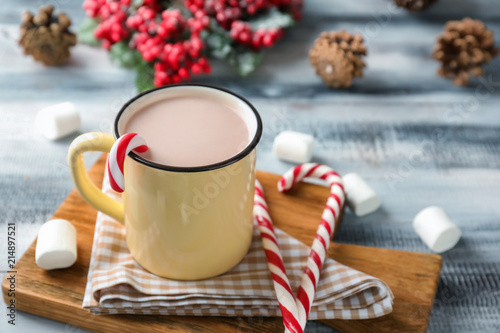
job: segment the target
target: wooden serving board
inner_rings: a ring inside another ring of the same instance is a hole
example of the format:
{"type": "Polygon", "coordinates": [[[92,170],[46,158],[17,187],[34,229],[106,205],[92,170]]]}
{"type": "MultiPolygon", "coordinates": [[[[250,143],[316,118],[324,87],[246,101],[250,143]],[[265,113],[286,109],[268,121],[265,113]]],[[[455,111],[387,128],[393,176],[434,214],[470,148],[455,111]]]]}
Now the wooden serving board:
{"type": "MultiPolygon", "coordinates": [[[[75,189],[54,214],[54,218],[62,218],[71,221],[77,229],[78,241],[78,261],[71,267],[63,270],[47,271],[40,269],[35,263],[35,240],[14,268],[17,272],[16,299],[17,309],[73,325],[90,331],[101,332],[133,331],[140,332],[236,332],[284,332],[281,318],[250,317],[246,318],[160,316],[128,315],[110,315],[96,316],[83,309],[82,304],[90,258],[97,212],[82,199],[75,189]]],[[[351,321],[347,320],[321,320],[326,324],[345,332],[425,332],[433,303],[439,278],[442,260],[441,256],[344,244],[331,243],[328,255],[339,262],[384,280],[391,288],[395,296],[394,310],[392,314],[376,319],[351,321]]],[[[277,192],[276,187],[279,176],[264,172],[258,172],[257,176],[264,187],[270,210],[275,225],[306,244],[312,243],[329,190],[325,187],[302,183],[285,196],[277,192]]],[[[103,155],[90,170],[90,176],[97,185],[102,183],[105,160],[103,155]]],[[[4,280],[2,286],[4,297],[7,301],[8,282],[4,280]]]]}

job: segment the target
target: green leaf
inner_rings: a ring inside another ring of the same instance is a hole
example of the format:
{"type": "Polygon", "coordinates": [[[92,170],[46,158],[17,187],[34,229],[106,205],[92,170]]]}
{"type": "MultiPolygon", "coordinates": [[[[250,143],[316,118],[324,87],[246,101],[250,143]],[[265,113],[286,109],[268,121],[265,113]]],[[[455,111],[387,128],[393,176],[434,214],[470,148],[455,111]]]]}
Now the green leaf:
{"type": "Polygon", "coordinates": [[[240,75],[246,76],[255,70],[261,63],[263,58],[263,54],[258,52],[252,51],[246,51],[244,52],[237,52],[230,58],[229,63],[234,66],[240,75]]]}
{"type": "Polygon", "coordinates": [[[210,24],[210,32],[202,31],[201,37],[205,42],[207,49],[208,54],[212,57],[223,60],[227,60],[233,56],[234,56],[234,40],[230,37],[228,32],[218,25],[218,23],[213,19],[211,19],[210,24]]]}
{"type": "Polygon", "coordinates": [[[112,45],[110,49],[109,54],[111,61],[123,67],[128,68],[132,68],[137,66],[143,60],[141,54],[136,50],[130,49],[128,42],[120,42],[112,45]]]}
{"type": "Polygon", "coordinates": [[[237,70],[240,75],[245,76],[255,70],[262,61],[263,55],[259,52],[253,51],[247,47],[236,44],[227,31],[222,28],[213,20],[210,21],[210,32],[202,32],[201,38],[204,40],[207,48],[207,52],[209,56],[226,61],[237,70]]]}
{"type": "Polygon", "coordinates": [[[139,92],[143,92],[155,88],[154,83],[154,71],[153,64],[147,62],[142,60],[135,68],[137,74],[135,82],[137,88],[139,92]]]}
{"type": "Polygon", "coordinates": [[[295,22],[291,14],[282,12],[277,9],[278,8],[273,7],[267,12],[261,15],[257,16],[257,18],[249,21],[251,25],[253,30],[261,29],[265,29],[267,30],[273,28],[287,28],[292,26],[295,22]]]}
{"type": "Polygon", "coordinates": [[[86,18],[81,24],[78,29],[78,42],[84,44],[92,46],[98,46],[100,45],[100,41],[94,37],[94,31],[98,25],[99,24],[97,20],[93,18],[86,18]]]}
{"type": "Polygon", "coordinates": [[[133,8],[134,7],[137,8],[141,6],[142,6],[142,5],[144,1],[145,0],[132,0],[131,4],[133,8]]]}
{"type": "Polygon", "coordinates": [[[210,55],[218,59],[227,59],[232,50],[231,41],[229,41],[223,36],[216,34],[210,34],[206,37],[205,41],[209,51],[210,55]]]}

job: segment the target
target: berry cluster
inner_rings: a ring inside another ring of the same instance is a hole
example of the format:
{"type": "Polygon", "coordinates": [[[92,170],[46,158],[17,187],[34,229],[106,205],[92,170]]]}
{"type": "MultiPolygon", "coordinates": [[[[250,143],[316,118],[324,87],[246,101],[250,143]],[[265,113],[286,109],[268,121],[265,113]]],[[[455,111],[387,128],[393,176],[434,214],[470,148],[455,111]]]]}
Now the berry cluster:
{"type": "Polygon", "coordinates": [[[83,7],[89,17],[99,17],[102,21],[94,32],[95,37],[102,40],[102,45],[105,49],[109,49],[112,44],[122,41],[130,36],[129,30],[126,28],[125,23],[127,17],[126,13],[129,8],[131,0],[124,0],[107,2],[106,0],[84,0],[83,7]]]}
{"type": "Polygon", "coordinates": [[[295,19],[300,19],[301,11],[303,4],[303,0],[222,0],[216,1],[194,0],[184,0],[185,6],[193,13],[203,12],[208,16],[213,17],[222,28],[229,31],[231,38],[237,42],[251,47],[257,51],[262,47],[270,47],[283,36],[283,29],[262,29],[252,30],[251,25],[242,19],[267,11],[273,7],[283,10],[290,11],[295,19]]]}
{"type": "Polygon", "coordinates": [[[101,40],[102,46],[107,49],[117,42],[127,43],[130,48],[138,51],[145,61],[152,64],[154,71],[154,85],[159,86],[190,79],[190,76],[210,72],[211,68],[207,57],[208,53],[203,38],[216,31],[211,24],[219,25],[232,40],[231,44],[238,44],[244,46],[242,50],[250,48],[257,51],[264,47],[270,47],[283,36],[283,28],[254,29],[248,21],[253,16],[267,13],[271,9],[291,13],[294,18],[299,18],[303,0],[183,0],[187,12],[173,7],[172,2],[161,0],[144,0],[139,4],[131,0],[84,0],[83,6],[88,16],[96,19],[99,24],[94,32],[94,36],[101,40]]]}
{"type": "Polygon", "coordinates": [[[289,11],[292,15],[295,21],[301,20],[302,16],[303,0],[273,0],[273,2],[280,10],[284,10],[289,11]]]}
{"type": "Polygon", "coordinates": [[[146,0],[137,9],[130,6],[131,0],[85,0],[83,7],[89,16],[99,18],[101,22],[94,32],[95,37],[102,40],[102,46],[108,49],[114,44],[130,37],[129,46],[139,52],[144,60],[154,64],[154,86],[160,86],[172,83],[176,83],[190,79],[191,74],[197,75],[203,73],[209,73],[211,69],[207,58],[203,56],[204,44],[200,37],[201,32],[209,26],[209,18],[201,11],[195,13],[189,18],[184,17],[179,9],[163,9],[158,5],[157,0],[146,0]]]}
{"type": "Polygon", "coordinates": [[[209,73],[211,69],[207,59],[202,56],[204,45],[200,37],[200,32],[209,26],[209,19],[202,13],[197,13],[192,17],[186,19],[178,9],[165,9],[158,18],[153,9],[146,7],[140,7],[135,14],[130,16],[127,20],[127,26],[135,32],[130,45],[138,50],[146,62],[154,62],[154,86],[160,86],[172,83],[176,83],[190,79],[191,73],[195,75],[203,73],[209,73]]]}
{"type": "Polygon", "coordinates": [[[282,37],[284,31],[281,29],[272,28],[267,30],[265,29],[258,29],[253,31],[250,24],[240,21],[233,21],[231,26],[230,33],[231,38],[240,43],[251,47],[256,50],[258,50],[262,47],[271,47],[278,40],[282,37]]]}

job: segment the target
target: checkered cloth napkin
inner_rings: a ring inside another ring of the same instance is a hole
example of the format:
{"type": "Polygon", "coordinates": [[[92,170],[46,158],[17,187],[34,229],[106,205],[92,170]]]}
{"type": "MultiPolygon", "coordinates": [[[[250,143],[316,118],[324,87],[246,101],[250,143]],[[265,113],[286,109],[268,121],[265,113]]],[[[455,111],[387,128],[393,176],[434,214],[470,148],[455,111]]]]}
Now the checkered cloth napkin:
{"type": "MultiPolygon", "coordinates": [[[[199,316],[280,316],[281,314],[258,231],[254,229],[253,241],[246,257],[235,267],[223,275],[210,279],[198,281],[178,281],[162,278],[146,271],[133,259],[127,247],[124,228],[117,222],[105,214],[99,213],[97,218],[91,259],[83,306],[95,314],[149,314],[199,316]]],[[[327,258],[320,279],[309,319],[366,319],[382,316],[392,311],[393,295],[390,289],[383,281],[353,269],[327,258]]],[[[275,228],[278,241],[292,289],[297,291],[310,249],[305,245],[279,229],[275,228]]],[[[119,195],[110,188],[108,178],[104,178],[103,192],[119,200],[119,195]]]]}

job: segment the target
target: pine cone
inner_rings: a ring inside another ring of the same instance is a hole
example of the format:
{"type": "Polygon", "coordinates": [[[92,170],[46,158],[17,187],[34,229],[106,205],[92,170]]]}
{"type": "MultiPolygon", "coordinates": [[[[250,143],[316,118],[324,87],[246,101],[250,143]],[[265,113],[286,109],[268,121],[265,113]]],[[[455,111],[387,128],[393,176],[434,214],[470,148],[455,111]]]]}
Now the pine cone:
{"type": "Polygon", "coordinates": [[[316,74],[321,77],[325,85],[336,88],[343,87],[351,87],[353,77],[362,77],[362,69],[366,66],[361,57],[366,55],[366,48],[363,43],[363,37],[359,34],[352,35],[345,31],[332,31],[330,32],[322,32],[315,42],[309,53],[310,59],[310,63],[316,68],[316,74]]]}
{"type": "Polygon", "coordinates": [[[57,17],[53,17],[53,6],[43,6],[39,8],[39,13],[35,16],[28,12],[24,13],[22,17],[21,23],[19,44],[23,47],[24,54],[33,56],[35,60],[43,62],[46,66],[57,65],[61,64],[70,57],[70,47],[76,45],[76,35],[68,30],[71,23],[70,19],[63,13],[59,13],[57,17]]]}
{"type": "Polygon", "coordinates": [[[433,55],[434,59],[442,62],[442,67],[438,70],[438,74],[447,78],[453,78],[455,85],[468,86],[470,75],[477,76],[483,75],[482,65],[486,64],[499,53],[495,47],[494,42],[493,32],[485,27],[485,25],[479,20],[473,20],[469,18],[465,18],[461,21],[450,21],[446,24],[444,33],[438,39],[433,55]]]}
{"type": "Polygon", "coordinates": [[[424,10],[426,9],[437,1],[438,0],[395,0],[395,4],[400,7],[402,7],[409,10],[414,12],[424,10]]]}

